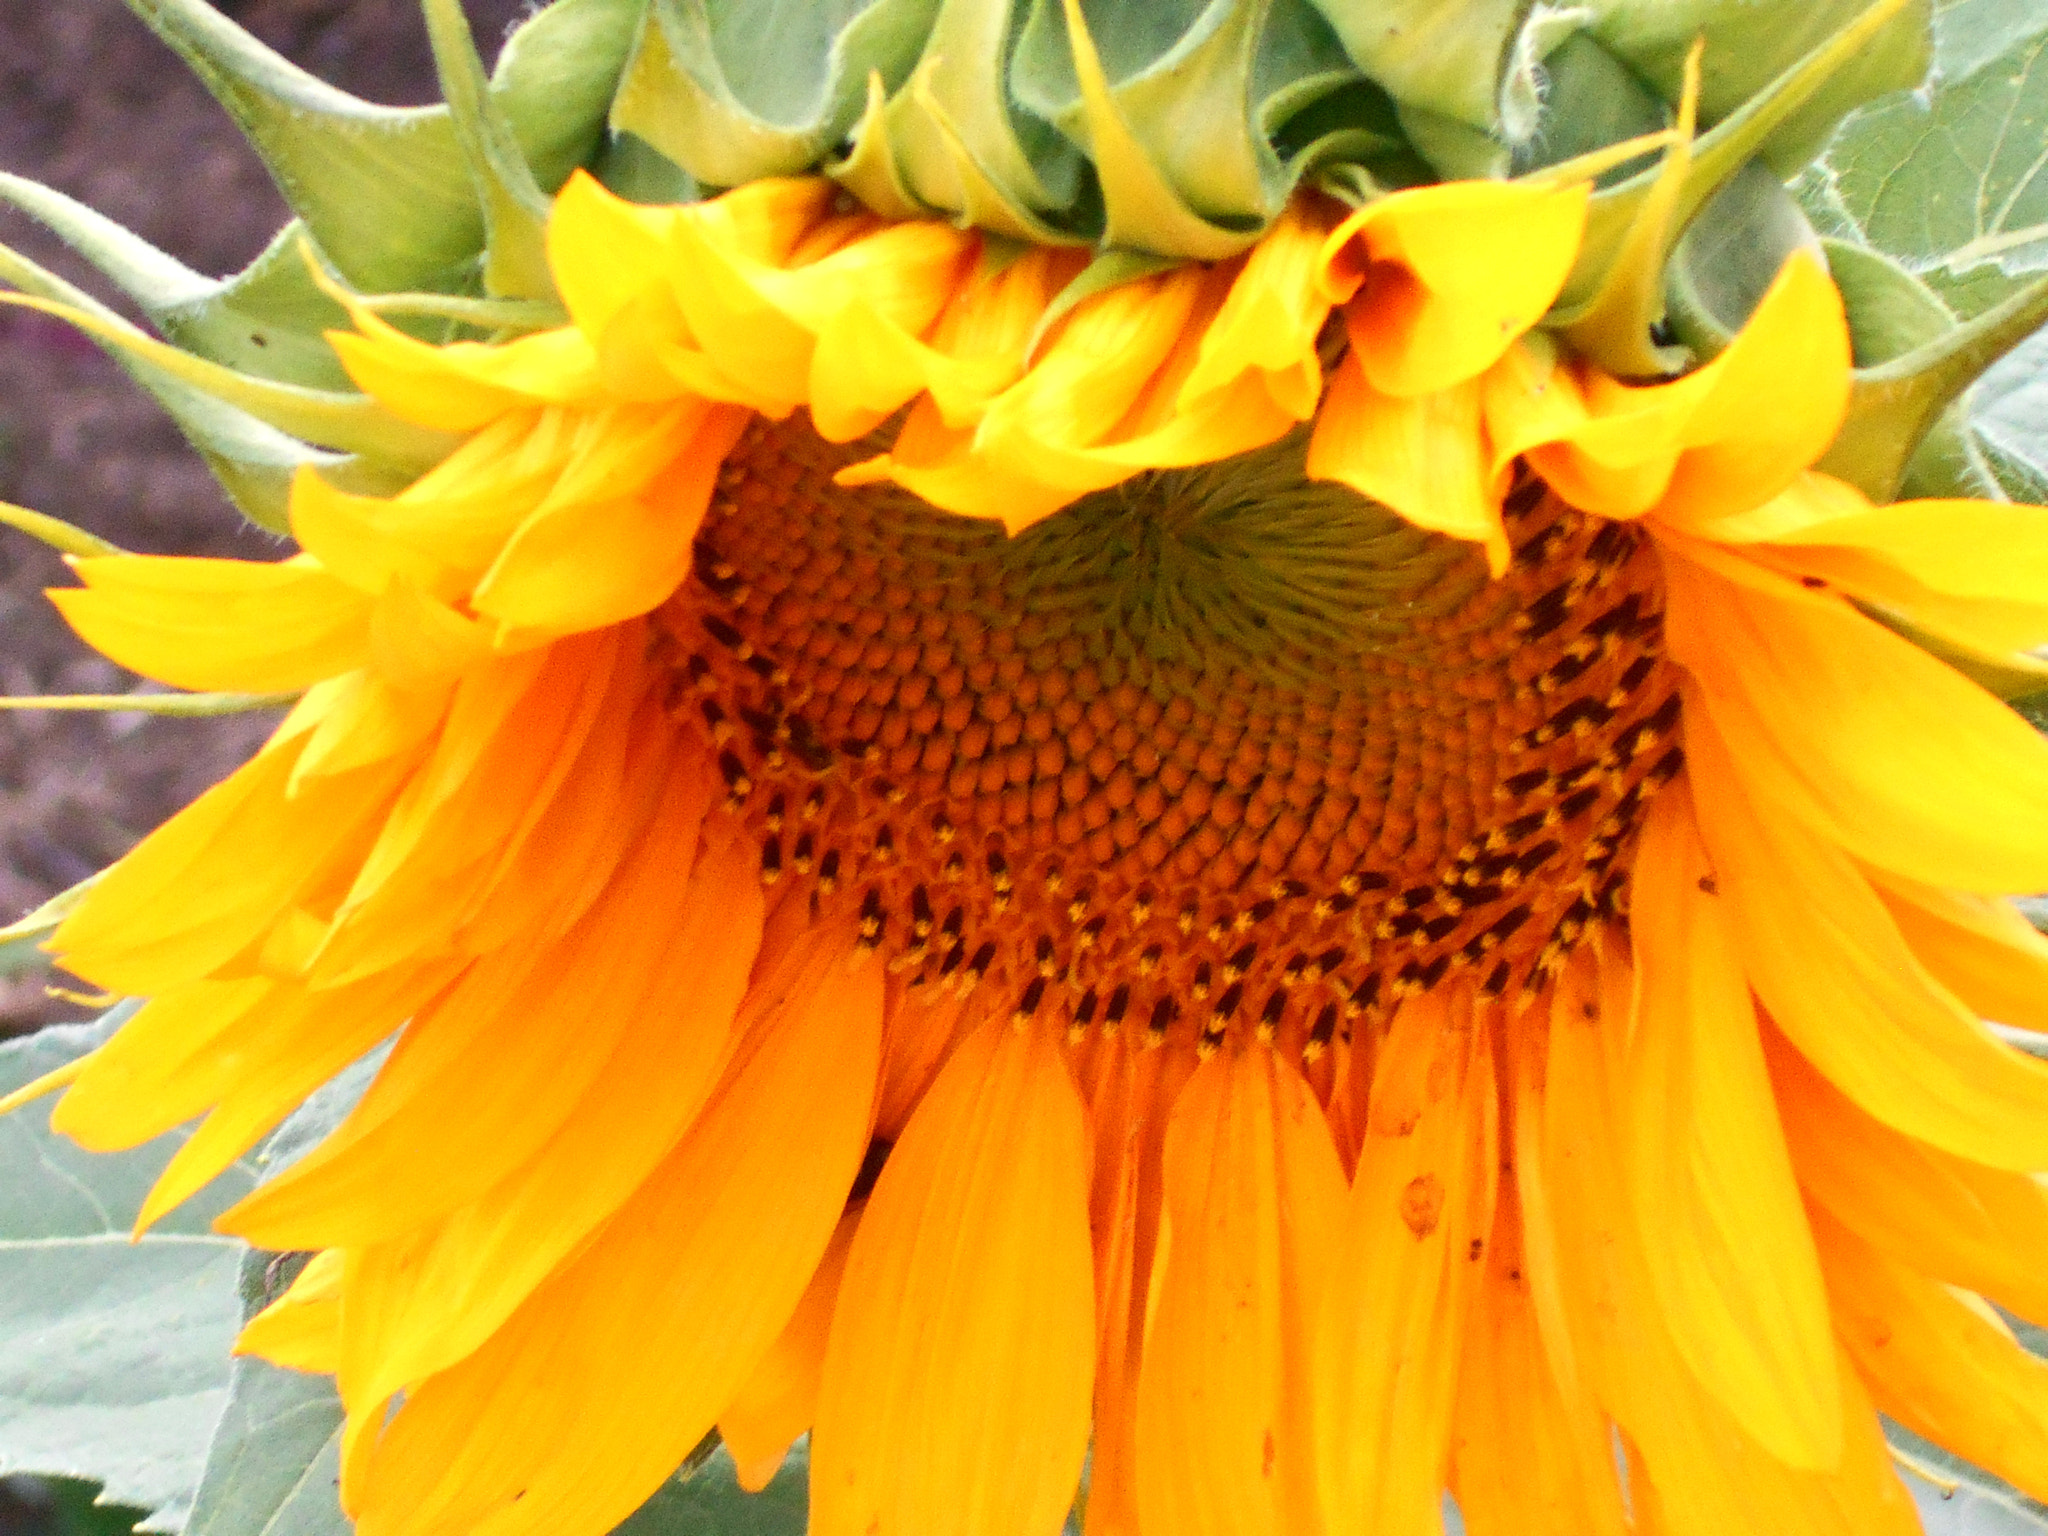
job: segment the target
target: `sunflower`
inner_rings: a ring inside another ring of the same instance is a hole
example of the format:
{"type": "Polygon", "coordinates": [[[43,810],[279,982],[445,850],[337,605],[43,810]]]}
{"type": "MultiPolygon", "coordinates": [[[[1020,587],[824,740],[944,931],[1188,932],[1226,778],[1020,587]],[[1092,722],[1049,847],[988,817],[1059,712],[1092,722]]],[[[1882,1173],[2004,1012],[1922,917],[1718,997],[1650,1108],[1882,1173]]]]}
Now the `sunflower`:
{"type": "Polygon", "coordinates": [[[1443,179],[1357,197],[1305,180],[1234,249],[1102,271],[1086,246],[850,196],[843,177],[763,176],[696,202],[636,203],[576,171],[546,209],[544,267],[566,318],[488,340],[425,340],[321,270],[348,378],[393,418],[450,451],[396,491],[303,466],[289,484],[290,557],[270,562],[84,554],[56,604],[103,655],[178,689],[297,697],[263,751],[96,880],[50,939],[68,970],[146,1004],[110,1041],[53,1077],[55,1125],[91,1149],[127,1148],[203,1114],[144,1208],[145,1225],[196,1192],[337,1072],[395,1034],[371,1088],[323,1145],[220,1218],[254,1246],[316,1255],[239,1348],[336,1379],[348,1411],[341,1498],[365,1536],[609,1530],[715,1429],[756,1488],[808,1432],[816,1536],[1058,1530],[1088,1463],[1090,1535],[1433,1530],[1447,1489],[1472,1532],[1916,1531],[1878,1412],[2048,1498],[2048,1376],[1987,1303],[2048,1323],[2048,1071],[1981,1022],[2048,1028],[2048,946],[2001,897],[2048,888],[2048,743],[1977,681],[2048,637],[2048,540],[2039,509],[1983,500],[1872,498],[1830,457],[1852,409],[1852,335],[1824,261],[1795,248],[1712,360],[1664,379],[1633,371],[1608,326],[1634,260],[1661,267],[1690,156],[1696,73],[1671,131],[1521,179],[1443,179]],[[1599,240],[1595,178],[1649,152],[1647,212],[1562,327],[1599,240]]]}

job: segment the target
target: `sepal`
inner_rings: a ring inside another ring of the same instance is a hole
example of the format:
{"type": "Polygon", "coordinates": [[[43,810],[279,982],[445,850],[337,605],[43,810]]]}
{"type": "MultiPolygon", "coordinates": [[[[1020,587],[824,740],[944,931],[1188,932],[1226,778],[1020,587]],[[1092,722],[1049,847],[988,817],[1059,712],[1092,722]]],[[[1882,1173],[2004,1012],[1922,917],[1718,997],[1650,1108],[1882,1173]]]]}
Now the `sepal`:
{"type": "Polygon", "coordinates": [[[1948,328],[1895,357],[1856,368],[1848,416],[1832,448],[1816,467],[1858,486],[1876,502],[1890,501],[1898,494],[1911,463],[1944,415],[1984,373],[2048,323],[2048,274],[1986,312],[1948,328]]]}
{"type": "Polygon", "coordinates": [[[0,245],[0,282],[30,296],[0,299],[50,312],[92,335],[171,416],[244,515],[259,526],[281,533],[285,527],[285,499],[290,476],[301,463],[335,463],[339,455],[323,453],[235,402],[194,383],[195,370],[247,385],[249,391],[298,391],[316,397],[320,392],[266,380],[246,379],[224,367],[151,338],[92,297],[9,248],[0,245]]]}
{"type": "MultiPolygon", "coordinates": [[[[391,108],[364,102],[301,71],[202,0],[128,0],[131,7],[183,58],[241,127],[319,246],[352,283],[369,291],[455,288],[472,279],[485,239],[485,223],[453,117],[447,107],[391,108]]],[[[508,45],[492,91],[542,190],[550,190],[593,150],[638,17],[638,0],[566,0],[536,16],[508,45]]]]}
{"type": "Polygon", "coordinates": [[[423,0],[423,8],[440,84],[461,153],[484,220],[482,275],[485,292],[495,297],[550,299],[558,298],[547,264],[544,238],[549,205],[497,101],[491,96],[484,67],[459,0],[423,0]]]}

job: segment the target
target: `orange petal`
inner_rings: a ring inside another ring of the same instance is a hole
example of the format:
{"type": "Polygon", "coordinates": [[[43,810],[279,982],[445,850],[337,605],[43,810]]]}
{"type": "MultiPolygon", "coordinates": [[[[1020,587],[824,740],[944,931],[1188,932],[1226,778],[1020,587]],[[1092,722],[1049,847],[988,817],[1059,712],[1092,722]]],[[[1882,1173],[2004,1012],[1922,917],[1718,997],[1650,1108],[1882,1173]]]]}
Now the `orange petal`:
{"type": "Polygon", "coordinates": [[[1137,1493],[1143,1530],[1229,1535],[1318,1531],[1313,1431],[1309,1413],[1314,1325],[1346,1199],[1343,1175],[1319,1108],[1297,1072],[1264,1045],[1219,1052],[1195,1074],[1174,1107],[1166,1138],[1164,1172],[1169,1231],[1163,1270],[1156,1278],[1137,1401],[1137,1493]]]}
{"type": "Polygon", "coordinates": [[[1827,1301],[1759,1042],[1755,1011],[1727,906],[1740,896],[1719,894],[1692,818],[1688,786],[1681,778],[1653,801],[1636,856],[1630,909],[1635,958],[1635,1007],[1629,1023],[1625,1147],[1645,1256],[1665,1323],[1692,1372],[1760,1444],[1790,1466],[1832,1468],[1841,1453],[1842,1427],[1827,1301]]]}
{"type": "Polygon", "coordinates": [[[2033,1174],[1998,1170],[1958,1158],[1894,1131],[1860,1110],[1774,1031],[1766,1034],[1767,1053],[1799,1179],[1807,1194],[1872,1244],[1926,1274],[1985,1295],[2032,1321],[2048,1320],[2048,1273],[2039,1260],[2048,1249],[2048,1191],[2033,1174]]]}
{"type": "Polygon", "coordinates": [[[787,1324],[829,1244],[866,1145],[881,1039],[881,969],[871,961],[839,979],[829,1007],[796,1007],[736,1060],[697,1124],[600,1235],[468,1360],[418,1386],[383,1432],[370,1464],[357,1523],[364,1535],[493,1532],[601,1533],[625,1517],[668,1476],[735,1394],[787,1324]]]}
{"type": "Polygon", "coordinates": [[[658,1063],[678,1103],[693,1104],[709,1089],[740,999],[760,927],[758,881],[738,882],[744,858],[694,855],[711,788],[698,775],[679,775],[676,789],[614,884],[559,946],[520,946],[488,956],[418,1020],[354,1111],[318,1149],[232,1207],[221,1223],[256,1246],[282,1251],[317,1246],[361,1246],[390,1238],[479,1197],[535,1156],[631,1045],[635,1022],[657,1016],[670,1043],[658,1063]],[[435,1179],[416,1177],[421,1157],[446,1165],[435,1179]],[[653,917],[673,902],[677,918],[653,917]]]}
{"type": "Polygon", "coordinates": [[[1523,1257],[1521,1214],[1512,1183],[1504,1183],[1485,1273],[1463,1349],[1452,1454],[1452,1489],[1467,1532],[1474,1536],[1625,1536],[1629,1529],[1616,1479],[1610,1425],[1583,1392],[1566,1393],[1553,1373],[1540,1334],[1523,1257]]]}
{"type": "Polygon", "coordinates": [[[830,1325],[852,1240],[858,1224],[859,1204],[842,1217],[812,1278],[787,1325],[735,1397],[720,1413],[717,1429],[735,1461],[740,1485],[749,1492],[758,1492],[772,1481],[790,1446],[814,1421],[830,1325]]]}
{"type": "Polygon", "coordinates": [[[2048,1363],[2025,1350],[1990,1309],[1931,1280],[1866,1243],[1824,1213],[1816,1213],[1815,1226],[1843,1341],[1870,1387],[1878,1408],[1911,1429],[2038,1498],[2048,1491],[2048,1363]]]}
{"type": "MultiPolygon", "coordinates": [[[[433,750],[407,783],[334,913],[333,925],[308,972],[318,985],[330,985],[416,955],[448,952],[454,932],[487,902],[508,861],[521,855],[559,794],[597,792],[605,747],[599,720],[629,718],[644,686],[637,633],[619,628],[559,642],[543,650],[495,660],[469,670],[451,694],[443,727],[433,750]]],[[[612,805],[623,824],[636,825],[640,809],[631,798],[612,805]]]]}
{"type": "Polygon", "coordinates": [[[1067,1518],[1087,1442],[1094,1320],[1087,1213],[1089,1148],[1083,1110],[1054,1035],[997,1018],[957,1049],[888,1159],[856,1235],[829,1342],[812,1452],[811,1529],[815,1536],[1052,1536],[1067,1518]]]}
{"type": "Polygon", "coordinates": [[[1810,591],[1731,552],[1667,535],[1660,542],[1667,587],[1666,640],[1671,655],[1699,681],[1688,719],[1701,710],[1732,748],[1740,782],[1774,817],[1812,827],[1869,864],[1940,887],[1998,894],[2048,889],[2048,743],[2024,719],[1940,661],[1861,614],[1835,593],[1810,591]]]}
{"type": "Polygon", "coordinates": [[[1127,1029],[1095,1036],[1084,1081],[1090,1109],[1094,1165],[1089,1216],[1095,1241],[1098,1348],[1095,1391],[1095,1420],[1085,1521],[1086,1536],[1135,1536],[1139,1529],[1137,1477],[1137,1428],[1139,1385],[1155,1265],[1165,1247],[1163,1173],[1165,1133],[1170,1110],[1196,1066],[1192,1054],[1149,1049],[1127,1029]]]}
{"type": "Polygon", "coordinates": [[[1731,914],[1751,983],[1778,1025],[1805,1056],[1862,1108],[1892,1127],[1966,1158],[2014,1170],[2048,1167],[2048,1066],[2004,1044],[1920,965],[1866,879],[1844,853],[1784,815],[1765,818],[1737,779],[1733,753],[1717,733],[1689,721],[1685,741],[1701,827],[1731,914]]]}
{"type": "Polygon", "coordinates": [[[1472,1260],[1490,1234],[1496,1163],[1495,1088],[1485,1032],[1473,1023],[1467,1003],[1434,992],[1410,999],[1396,1014],[1377,1064],[1367,1130],[1322,1306],[1315,1419],[1324,1520],[1332,1530],[1435,1531],[1449,1460],[1460,1342],[1481,1271],[1472,1260]]]}
{"type": "MultiPolygon", "coordinates": [[[[381,1318],[375,1343],[366,1342],[358,1384],[363,1394],[377,1399],[468,1355],[622,1208],[697,1119],[705,1090],[706,1057],[715,1043],[732,1046],[708,1065],[723,1068],[759,1034],[798,1028],[787,1016],[798,1009],[829,1012],[846,1007],[835,984],[854,949],[844,926],[825,927],[792,967],[798,979],[790,992],[730,1023],[709,1012],[731,996],[732,972],[745,973],[753,954],[749,925],[759,920],[743,889],[729,888],[703,933],[722,921],[731,924],[732,948],[710,963],[697,956],[704,996],[645,1010],[540,1151],[488,1191],[405,1240],[366,1249],[366,1263],[398,1291],[381,1318]]],[[[709,883],[719,859],[709,854],[702,868],[709,883]]]]}

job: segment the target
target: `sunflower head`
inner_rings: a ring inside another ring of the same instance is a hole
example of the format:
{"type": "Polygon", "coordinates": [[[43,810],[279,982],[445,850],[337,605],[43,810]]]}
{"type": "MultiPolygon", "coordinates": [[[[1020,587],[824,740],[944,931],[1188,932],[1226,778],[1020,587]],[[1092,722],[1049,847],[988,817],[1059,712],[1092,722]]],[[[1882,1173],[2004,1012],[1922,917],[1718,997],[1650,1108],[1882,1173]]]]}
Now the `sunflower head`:
{"type": "MultiPolygon", "coordinates": [[[[221,1218],[259,1247],[317,1253],[240,1348],[338,1381],[342,1503],[366,1533],[604,1531],[717,1429],[752,1487],[810,1430],[819,1536],[1047,1535],[1065,1519],[1088,1457],[1092,1536],[1435,1529],[1448,1488],[1473,1532],[1906,1531],[1914,1520],[1875,1413],[2048,1492],[2047,1376],[1987,1304],[2044,1319],[2048,1072],[1985,1025],[2038,1026],[2048,949],[2003,898],[2048,887],[2048,747],[1995,695],[2041,691],[2048,552],[2036,510],[1994,498],[1954,413],[1968,384],[2048,313],[2039,283],[1959,323],[1901,267],[1821,240],[1786,186],[1851,110],[1926,73],[1928,7],[1237,3],[1142,8],[965,0],[780,8],[563,0],[527,21],[486,76],[454,0],[426,4],[447,107],[403,114],[338,99],[187,0],[144,11],[249,128],[298,216],[251,271],[177,303],[122,263],[160,338],[15,261],[28,296],[121,352],[291,553],[271,562],[130,556],[17,512],[76,558],[63,613],[105,655],[217,706],[293,701],[258,757],[37,925],[78,975],[149,1002],[103,1047],[48,1076],[57,1126],[93,1148],[125,1147],[204,1114],[144,1206],[144,1224],[195,1193],[350,1061],[397,1042],[332,1135],[221,1218]]],[[[80,209],[10,189],[91,252],[117,249],[80,209]]]]}

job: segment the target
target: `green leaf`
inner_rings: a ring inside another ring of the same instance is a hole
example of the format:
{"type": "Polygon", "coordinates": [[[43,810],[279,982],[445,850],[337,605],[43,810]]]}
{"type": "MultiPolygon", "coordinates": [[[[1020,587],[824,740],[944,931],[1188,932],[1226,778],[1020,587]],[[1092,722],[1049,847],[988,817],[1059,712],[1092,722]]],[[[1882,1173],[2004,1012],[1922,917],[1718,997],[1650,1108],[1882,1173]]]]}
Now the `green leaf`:
{"type": "Polygon", "coordinates": [[[2048,504],[2048,330],[2035,335],[1989,371],[1978,384],[1969,401],[1971,431],[2004,488],[2016,500],[2048,504]]]}
{"type": "Polygon", "coordinates": [[[234,1361],[226,1405],[207,1455],[205,1471],[184,1536],[346,1536],[351,1527],[338,1505],[339,1447],[344,1414],[331,1379],[282,1369],[254,1358],[234,1361]]]}
{"type": "Polygon", "coordinates": [[[774,1480],[760,1494],[748,1494],[739,1489],[731,1456],[721,1445],[694,1474],[668,1482],[642,1508],[617,1528],[619,1536],[803,1536],[807,1515],[808,1445],[800,1442],[792,1451],[774,1480]]]}
{"type": "MultiPolygon", "coordinates": [[[[1850,118],[1793,188],[1812,218],[1837,243],[1830,250],[1857,335],[1859,366],[1874,360],[1865,356],[1874,288],[1893,290],[1880,308],[1908,320],[1901,278],[1935,301],[1944,324],[1986,325],[2048,272],[2048,162],[2040,151],[2048,125],[2048,12],[2030,0],[1943,0],[1935,17],[1936,73],[1927,90],[1871,104],[1850,118]],[[1871,254],[1858,273],[1844,268],[1843,247],[1861,247],[1871,254]],[[1895,275],[1871,277],[1884,264],[1895,275]]],[[[2048,361],[2039,345],[2022,345],[2001,364],[1999,353],[2023,341],[2027,325],[2005,325],[1996,341],[1959,360],[1929,352],[1930,368],[1945,369],[1944,377],[1911,381],[1914,391],[1941,405],[1980,372],[1986,377],[1937,420],[1927,408],[1909,412],[1927,437],[1896,482],[1905,495],[2004,494],[2027,501],[2048,500],[2048,446],[2044,446],[2041,373],[2048,361]]],[[[1894,446],[1914,441],[1907,423],[1889,437],[1894,446]]],[[[1880,424],[1863,435],[1881,443],[1890,429],[1880,424]]]]}
{"type": "Polygon", "coordinates": [[[2048,166],[2040,153],[2048,127],[2048,10],[2028,0],[1952,0],[1936,17],[1938,76],[1928,90],[1872,104],[1844,124],[1817,165],[1800,179],[1798,192],[1822,231],[1883,251],[1920,276],[1964,319],[1991,307],[2048,267],[2048,166]]]}
{"type": "MultiPolygon", "coordinates": [[[[1695,0],[1681,5],[1665,0],[1603,0],[1589,29],[1608,49],[1672,101],[1677,100],[1685,57],[1697,37],[1705,37],[1700,113],[1703,126],[1718,124],[1809,52],[1821,46],[1867,9],[1868,0],[1695,0]]],[[[1863,102],[1919,84],[1930,62],[1928,3],[1919,0],[1894,19],[1772,133],[1762,152],[1773,167],[1788,175],[1806,163],[1842,117],[1863,102]]]]}
{"type": "Polygon", "coordinates": [[[202,0],[128,0],[131,7],[178,53],[236,121],[322,249],[354,286],[369,291],[458,286],[483,245],[483,223],[446,108],[390,108],[370,104],[321,82],[270,49],[202,0]]]}
{"type": "Polygon", "coordinates": [[[1494,126],[1500,86],[1518,32],[1530,7],[1525,0],[1384,0],[1368,6],[1339,0],[1314,0],[1359,69],[1402,103],[1487,131],[1494,126]]]}
{"type": "Polygon", "coordinates": [[[1813,229],[1778,177],[1761,160],[1750,161],[1707,203],[1675,249],[1665,277],[1668,319],[1678,340],[1703,359],[1719,354],[1747,321],[1792,251],[1821,247],[1813,229]]]}
{"type": "MultiPolygon", "coordinates": [[[[241,1321],[235,1282],[242,1245],[207,1230],[214,1215],[254,1185],[255,1170],[241,1163],[137,1243],[128,1234],[144,1193],[187,1134],[177,1131],[125,1154],[91,1155],[49,1131],[47,1103],[35,1103],[0,1122],[0,1468],[104,1482],[106,1500],[150,1509],[164,1529],[177,1529],[191,1500],[210,1428],[227,1401],[229,1345],[241,1321]]],[[[136,1006],[124,1003],[90,1026],[59,1026],[0,1046],[0,1091],[9,1091],[85,1054],[109,1034],[136,1006]]]]}
{"type": "MultiPolygon", "coordinates": [[[[337,1494],[342,1408],[331,1378],[285,1370],[253,1357],[234,1361],[225,1408],[206,1455],[186,1536],[346,1536],[351,1526],[340,1511],[337,1494]]],[[[275,1177],[324,1138],[348,1113],[374,1076],[388,1050],[379,1047],[318,1090],[273,1134],[255,1160],[264,1180],[275,1177]]],[[[244,1249],[239,1278],[244,1314],[252,1315],[283,1291],[297,1267],[289,1257],[244,1249]]]]}
{"type": "Polygon", "coordinates": [[[482,273],[485,291],[494,296],[543,300],[558,298],[547,264],[544,237],[549,201],[538,185],[506,118],[489,90],[483,64],[459,0],[424,0],[423,6],[441,88],[472,185],[483,214],[485,234],[482,273]]]}
{"type": "Polygon", "coordinates": [[[578,167],[590,163],[605,145],[607,112],[641,26],[647,0],[556,0],[521,23],[507,39],[493,73],[491,89],[540,187],[551,193],[578,167]]]}

